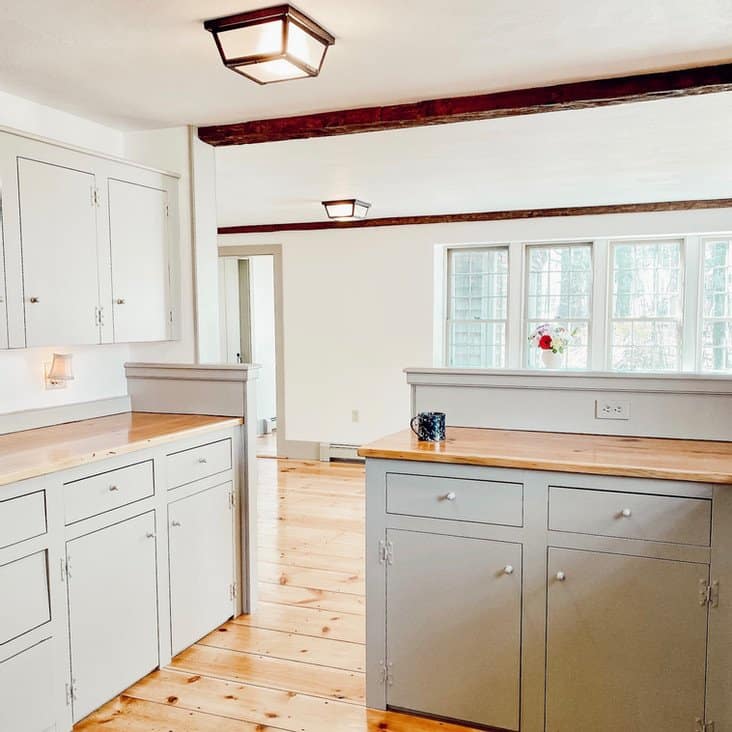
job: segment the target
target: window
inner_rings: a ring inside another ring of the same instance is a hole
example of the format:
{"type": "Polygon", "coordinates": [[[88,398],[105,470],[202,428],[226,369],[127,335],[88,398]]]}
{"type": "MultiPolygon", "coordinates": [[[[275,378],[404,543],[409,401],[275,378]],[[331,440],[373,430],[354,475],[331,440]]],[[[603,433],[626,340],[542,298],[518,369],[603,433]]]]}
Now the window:
{"type": "MultiPolygon", "coordinates": [[[[571,368],[587,368],[589,364],[589,339],[591,312],[592,278],[592,249],[590,243],[577,244],[533,245],[527,247],[527,270],[528,278],[526,292],[527,336],[538,326],[544,323],[552,323],[564,326],[573,336],[572,343],[563,355],[563,364],[571,368]]],[[[527,348],[527,365],[532,368],[540,367],[540,354],[536,348],[527,348]]]]}
{"type": "Polygon", "coordinates": [[[448,249],[447,326],[447,365],[456,367],[499,368],[506,366],[507,313],[508,307],[508,247],[491,247],[478,249],[474,248],[448,249]]]}
{"type": "Polygon", "coordinates": [[[682,241],[654,241],[616,242],[611,246],[611,302],[609,335],[611,369],[624,371],[675,371],[681,368],[683,315],[682,262],[682,241]]]}
{"type": "Polygon", "coordinates": [[[732,239],[710,239],[703,243],[703,272],[701,320],[701,370],[732,371],[732,239]]]}

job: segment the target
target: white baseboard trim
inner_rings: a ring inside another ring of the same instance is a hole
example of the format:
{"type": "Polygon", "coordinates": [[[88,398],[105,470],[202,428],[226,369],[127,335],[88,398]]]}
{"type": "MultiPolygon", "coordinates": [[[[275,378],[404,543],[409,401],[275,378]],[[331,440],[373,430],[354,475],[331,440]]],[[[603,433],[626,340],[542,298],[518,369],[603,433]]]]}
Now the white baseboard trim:
{"type": "Polygon", "coordinates": [[[0,435],[26,430],[41,428],[63,423],[72,422],[131,411],[131,404],[129,395],[92,401],[0,414],[0,435]]]}

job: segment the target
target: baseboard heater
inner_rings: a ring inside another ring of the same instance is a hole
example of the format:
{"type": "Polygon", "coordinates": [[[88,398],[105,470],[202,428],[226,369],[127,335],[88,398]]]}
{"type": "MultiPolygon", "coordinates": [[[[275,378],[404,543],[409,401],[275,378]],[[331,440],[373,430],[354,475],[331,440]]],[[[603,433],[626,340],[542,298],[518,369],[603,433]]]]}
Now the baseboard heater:
{"type": "Polygon", "coordinates": [[[363,462],[365,460],[357,455],[358,446],[338,443],[319,443],[319,457],[320,461],[327,462],[332,460],[355,461],[363,462]]]}

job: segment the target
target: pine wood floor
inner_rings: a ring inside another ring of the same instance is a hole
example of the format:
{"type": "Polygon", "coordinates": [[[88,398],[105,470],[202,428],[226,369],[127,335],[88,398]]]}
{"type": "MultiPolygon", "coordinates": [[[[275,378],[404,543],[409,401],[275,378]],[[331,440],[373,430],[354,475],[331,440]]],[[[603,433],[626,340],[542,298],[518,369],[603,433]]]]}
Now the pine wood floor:
{"type": "Polygon", "coordinates": [[[176,657],[169,666],[154,672],[77,725],[74,731],[145,732],[383,732],[466,732],[466,728],[401,714],[364,709],[364,468],[358,465],[261,459],[259,463],[259,535],[260,603],[255,613],[233,619],[176,657]]]}

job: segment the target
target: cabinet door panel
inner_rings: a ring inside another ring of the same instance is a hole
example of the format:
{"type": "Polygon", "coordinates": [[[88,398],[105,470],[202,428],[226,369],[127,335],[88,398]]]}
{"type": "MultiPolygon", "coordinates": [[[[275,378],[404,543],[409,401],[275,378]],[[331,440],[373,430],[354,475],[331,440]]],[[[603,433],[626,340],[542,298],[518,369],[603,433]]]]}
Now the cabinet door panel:
{"type": "Polygon", "coordinates": [[[166,211],[167,195],[165,191],[115,179],[109,179],[109,202],[114,328],[115,342],[159,341],[169,338],[169,300],[168,237],[166,211]]]}
{"type": "Polygon", "coordinates": [[[0,180],[0,349],[5,349],[9,348],[8,337],[7,293],[5,267],[5,258],[3,216],[3,191],[2,180],[0,180]]]}
{"type": "Polygon", "coordinates": [[[695,718],[704,718],[707,610],[699,601],[699,582],[708,579],[707,565],[575,550],[550,548],[549,565],[547,648],[547,732],[566,732],[570,730],[591,730],[595,732],[641,732],[645,730],[684,732],[694,728],[695,718]],[[564,581],[556,579],[557,572],[564,572],[564,581]]]}
{"type": "Polygon", "coordinates": [[[18,166],[26,330],[26,346],[94,344],[99,342],[99,328],[96,321],[95,307],[99,304],[97,262],[96,209],[91,198],[95,180],[93,174],[19,157],[18,166]]]}
{"type": "Polygon", "coordinates": [[[68,542],[67,555],[69,566],[68,584],[72,674],[76,694],[73,706],[74,722],[79,720],[158,666],[158,633],[154,512],[149,512],[68,542]]]}
{"type": "Polygon", "coordinates": [[[520,643],[521,627],[521,546],[517,544],[390,529],[387,536],[393,545],[393,563],[387,567],[387,656],[393,680],[387,691],[387,704],[392,707],[516,731],[519,726],[520,643]],[[509,575],[504,569],[510,565],[514,569],[509,575]]]}
{"type": "Polygon", "coordinates": [[[169,504],[170,595],[171,607],[172,653],[176,654],[218,626],[234,613],[230,589],[234,575],[233,542],[233,517],[230,499],[231,483],[226,483],[169,504]]]}

